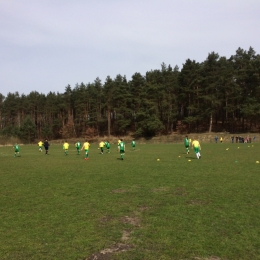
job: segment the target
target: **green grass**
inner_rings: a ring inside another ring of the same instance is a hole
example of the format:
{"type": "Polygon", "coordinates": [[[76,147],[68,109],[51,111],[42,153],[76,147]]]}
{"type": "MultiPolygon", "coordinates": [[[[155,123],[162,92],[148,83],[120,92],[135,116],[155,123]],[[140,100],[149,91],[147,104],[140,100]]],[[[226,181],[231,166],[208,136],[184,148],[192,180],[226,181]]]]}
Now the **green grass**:
{"type": "Polygon", "coordinates": [[[21,157],[14,158],[12,147],[0,147],[0,259],[69,259],[87,259],[93,254],[120,244],[130,245],[128,251],[110,254],[111,259],[147,259],[152,260],[165,259],[209,259],[214,256],[220,259],[260,259],[260,164],[255,163],[260,160],[260,144],[256,143],[253,148],[251,144],[202,144],[202,160],[197,160],[193,151],[187,156],[183,144],[155,144],[137,145],[137,151],[132,151],[128,144],[124,161],[118,160],[119,156],[115,145],[111,147],[111,154],[100,155],[96,145],[91,144],[89,161],[83,160],[85,154],[77,155],[72,144],[68,156],[64,156],[61,146],[50,146],[50,156],[39,152],[36,146],[21,146],[21,157]],[[122,240],[123,233],[128,234],[126,239],[122,240]]]}

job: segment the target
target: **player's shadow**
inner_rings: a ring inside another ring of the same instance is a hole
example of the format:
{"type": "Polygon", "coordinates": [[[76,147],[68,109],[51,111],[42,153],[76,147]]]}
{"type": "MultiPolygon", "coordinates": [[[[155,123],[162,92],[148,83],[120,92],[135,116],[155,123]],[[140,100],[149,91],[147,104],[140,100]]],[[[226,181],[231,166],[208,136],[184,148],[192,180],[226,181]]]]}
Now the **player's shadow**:
{"type": "Polygon", "coordinates": [[[188,159],[197,159],[197,158],[189,156],[185,157],[188,159]]]}

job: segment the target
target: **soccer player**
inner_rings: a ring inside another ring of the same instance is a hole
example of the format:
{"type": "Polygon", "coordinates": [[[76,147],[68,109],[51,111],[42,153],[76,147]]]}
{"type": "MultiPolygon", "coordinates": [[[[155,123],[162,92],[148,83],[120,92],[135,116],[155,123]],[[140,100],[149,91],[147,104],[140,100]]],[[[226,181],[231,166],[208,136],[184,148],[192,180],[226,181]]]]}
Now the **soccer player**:
{"type": "Polygon", "coordinates": [[[201,147],[199,141],[195,140],[192,142],[192,146],[194,149],[197,159],[200,159],[201,158],[201,154],[200,153],[201,147]]]}
{"type": "Polygon", "coordinates": [[[186,149],[186,153],[189,154],[189,147],[190,143],[187,135],[184,140],[184,144],[186,149]]]}
{"type": "Polygon", "coordinates": [[[104,146],[105,144],[102,140],[99,144],[99,147],[100,149],[102,155],[104,151],[104,146]]]}
{"type": "Polygon", "coordinates": [[[105,146],[107,150],[107,153],[110,153],[110,144],[108,140],[106,143],[105,141],[105,146]]]}
{"type": "Polygon", "coordinates": [[[83,145],[81,149],[82,151],[84,148],[85,152],[85,158],[83,159],[88,160],[89,160],[88,155],[88,153],[90,145],[88,141],[86,140],[83,145]]]}
{"type": "Polygon", "coordinates": [[[47,139],[44,141],[43,147],[44,145],[45,151],[45,155],[48,155],[48,152],[50,144],[49,143],[47,139]]]}
{"type": "Polygon", "coordinates": [[[132,149],[133,150],[135,150],[136,144],[135,140],[133,139],[131,143],[132,149]]]}
{"type": "Polygon", "coordinates": [[[17,157],[17,154],[20,155],[20,148],[18,144],[16,143],[13,147],[15,150],[14,157],[17,157]]]}
{"type": "Polygon", "coordinates": [[[120,149],[120,144],[121,140],[119,138],[118,142],[117,146],[118,144],[118,152],[120,149]]]}
{"type": "Polygon", "coordinates": [[[63,148],[65,155],[68,155],[69,144],[65,139],[64,145],[63,143],[63,148]]]}
{"type": "Polygon", "coordinates": [[[119,149],[122,161],[123,159],[124,161],[125,149],[125,142],[124,144],[123,139],[121,139],[119,145],[119,149]]]}
{"type": "Polygon", "coordinates": [[[43,142],[41,141],[38,142],[39,151],[42,152],[42,148],[43,142]]]}
{"type": "Polygon", "coordinates": [[[79,141],[75,143],[75,146],[77,151],[77,155],[81,154],[80,153],[81,143],[79,141]]]}

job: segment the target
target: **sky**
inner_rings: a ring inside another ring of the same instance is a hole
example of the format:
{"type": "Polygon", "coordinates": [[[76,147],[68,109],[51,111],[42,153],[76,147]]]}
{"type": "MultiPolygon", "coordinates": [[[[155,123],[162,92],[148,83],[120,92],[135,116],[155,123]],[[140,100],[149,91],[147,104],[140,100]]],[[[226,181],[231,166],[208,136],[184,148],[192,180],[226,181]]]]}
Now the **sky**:
{"type": "Polygon", "coordinates": [[[138,72],[145,76],[146,71],[161,69],[162,62],[173,67],[177,65],[180,69],[187,59],[203,62],[212,51],[228,58],[235,53],[239,47],[247,51],[251,45],[258,55],[260,51],[260,0],[75,0],[0,0],[0,93],[5,96],[10,92],[28,95],[33,90],[47,95],[50,91],[62,93],[69,84],[73,89],[76,84],[86,83],[93,83],[97,77],[104,83],[108,75],[113,79],[119,74],[131,80],[132,75],[138,72]]]}

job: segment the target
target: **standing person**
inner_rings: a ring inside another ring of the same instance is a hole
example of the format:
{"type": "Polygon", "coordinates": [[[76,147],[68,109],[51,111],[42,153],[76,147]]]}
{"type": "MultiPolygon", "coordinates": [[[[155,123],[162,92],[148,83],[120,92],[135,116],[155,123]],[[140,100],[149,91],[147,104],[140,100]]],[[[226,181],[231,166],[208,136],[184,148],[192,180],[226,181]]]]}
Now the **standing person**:
{"type": "Polygon", "coordinates": [[[108,140],[106,143],[105,141],[105,146],[107,150],[107,153],[110,153],[110,144],[108,140]]]}
{"type": "Polygon", "coordinates": [[[85,154],[85,158],[83,159],[88,160],[89,160],[88,156],[90,155],[88,155],[90,144],[87,140],[86,140],[83,145],[81,149],[82,151],[84,148],[85,154]]]}
{"type": "Polygon", "coordinates": [[[99,144],[99,147],[102,155],[104,152],[104,146],[105,144],[102,140],[99,144]]]}
{"type": "Polygon", "coordinates": [[[118,152],[120,149],[120,145],[121,139],[119,139],[118,142],[117,147],[118,145],[118,152]]]}
{"type": "Polygon", "coordinates": [[[135,150],[136,146],[136,143],[134,138],[131,143],[132,147],[132,150],[135,150]]]}
{"type": "Polygon", "coordinates": [[[224,142],[223,141],[223,138],[221,136],[220,138],[220,143],[224,142]]]}
{"type": "Polygon", "coordinates": [[[77,155],[81,154],[80,153],[81,143],[79,141],[75,143],[75,146],[77,151],[77,155]]]}
{"type": "Polygon", "coordinates": [[[39,151],[42,152],[42,148],[43,142],[41,141],[38,142],[39,151]]]}
{"type": "Polygon", "coordinates": [[[48,155],[48,152],[50,144],[49,143],[47,139],[46,139],[43,144],[43,145],[45,149],[45,155],[48,155]]]}
{"type": "Polygon", "coordinates": [[[201,157],[200,150],[201,152],[201,147],[199,141],[195,140],[192,142],[192,146],[194,149],[197,159],[200,159],[201,157]]]}
{"type": "Polygon", "coordinates": [[[215,136],[215,142],[218,143],[218,136],[215,136]]]}
{"type": "Polygon", "coordinates": [[[68,155],[69,144],[65,139],[64,145],[63,143],[63,148],[65,155],[68,155]]]}
{"type": "Polygon", "coordinates": [[[232,136],[231,139],[232,143],[234,143],[234,136],[232,136]]]}
{"type": "Polygon", "coordinates": [[[187,135],[184,140],[184,144],[186,149],[186,153],[189,154],[189,143],[190,145],[189,140],[187,135]]]}
{"type": "Polygon", "coordinates": [[[14,152],[14,157],[17,157],[17,155],[20,155],[20,148],[18,144],[16,142],[15,145],[13,147],[15,151],[14,152]]]}
{"type": "Polygon", "coordinates": [[[125,149],[125,142],[124,144],[123,139],[121,139],[119,145],[119,149],[122,161],[123,159],[124,161],[125,149]]]}

